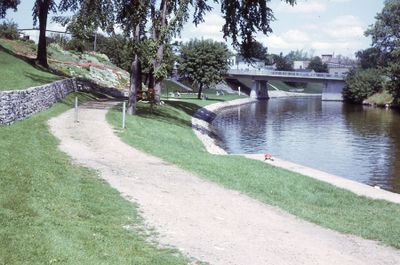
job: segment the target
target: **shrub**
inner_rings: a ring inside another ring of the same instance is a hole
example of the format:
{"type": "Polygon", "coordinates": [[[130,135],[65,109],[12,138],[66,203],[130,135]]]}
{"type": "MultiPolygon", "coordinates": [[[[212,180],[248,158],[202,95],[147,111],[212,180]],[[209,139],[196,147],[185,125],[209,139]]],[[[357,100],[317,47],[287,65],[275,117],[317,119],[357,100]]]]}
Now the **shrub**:
{"type": "Polygon", "coordinates": [[[362,103],[366,99],[376,93],[382,90],[384,81],[383,76],[381,71],[377,69],[366,69],[364,70],[360,69],[350,71],[346,79],[346,85],[342,93],[344,100],[354,103],[362,103]]]}
{"type": "Polygon", "coordinates": [[[84,42],[76,38],[72,38],[66,45],[66,49],[69,50],[77,51],[81,53],[85,51],[85,46],[84,42]]]}
{"type": "Polygon", "coordinates": [[[12,21],[8,20],[4,21],[0,25],[0,37],[13,40],[19,39],[18,24],[12,21]]]}
{"type": "Polygon", "coordinates": [[[56,44],[60,46],[58,47],[65,48],[66,48],[68,41],[69,43],[70,38],[62,34],[54,34],[54,33],[49,36],[51,37],[47,37],[47,43],[48,45],[52,44],[56,44]]]}

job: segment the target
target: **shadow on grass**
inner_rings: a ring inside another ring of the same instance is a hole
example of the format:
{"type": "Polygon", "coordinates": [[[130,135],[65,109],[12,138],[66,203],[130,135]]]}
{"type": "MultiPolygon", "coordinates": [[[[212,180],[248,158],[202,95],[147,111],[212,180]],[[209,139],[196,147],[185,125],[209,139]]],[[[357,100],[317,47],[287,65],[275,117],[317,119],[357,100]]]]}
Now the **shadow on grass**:
{"type": "MultiPolygon", "coordinates": [[[[223,99],[213,98],[214,95],[208,95],[209,98],[205,101],[218,102],[226,101],[223,99]]],[[[203,100],[196,98],[198,97],[192,97],[182,96],[182,98],[180,99],[186,100],[201,101],[203,100]]]]}
{"type": "Polygon", "coordinates": [[[35,60],[18,54],[13,52],[12,50],[8,49],[1,45],[0,46],[0,51],[2,51],[12,56],[22,60],[32,65],[33,66],[35,66],[35,60]]]}
{"type": "Polygon", "coordinates": [[[191,116],[193,116],[196,112],[196,111],[200,109],[201,107],[195,104],[187,102],[181,101],[166,101],[165,104],[172,107],[180,110],[191,116]]]}
{"type": "MultiPolygon", "coordinates": [[[[78,98],[79,102],[86,102],[92,100],[98,100],[99,98],[97,94],[92,92],[87,92],[81,91],[83,92],[75,92],[75,93],[78,98]]],[[[76,97],[70,97],[68,96],[59,101],[59,103],[63,104],[70,107],[73,106],[74,106],[75,98],[76,97]]]]}
{"type": "Polygon", "coordinates": [[[41,71],[56,75],[62,77],[70,77],[62,72],[55,69],[47,68],[45,68],[37,64],[35,59],[32,59],[22,55],[16,53],[11,50],[6,48],[0,44],[0,51],[2,51],[25,62],[29,64],[36,69],[41,71]]]}
{"type": "MultiPolygon", "coordinates": [[[[165,106],[155,106],[151,107],[150,104],[140,103],[137,106],[136,115],[143,118],[159,121],[168,124],[173,124],[182,127],[187,127],[191,128],[192,126],[191,120],[184,117],[182,117],[182,113],[178,110],[184,110],[186,114],[191,115],[190,113],[194,113],[196,108],[200,108],[197,105],[189,103],[174,105],[179,102],[174,102],[174,104],[170,104],[171,102],[165,104],[170,108],[165,108],[165,106]]],[[[120,104],[116,106],[113,108],[117,112],[122,112],[122,105],[120,104]]]]}
{"type": "Polygon", "coordinates": [[[24,75],[28,78],[35,82],[43,84],[51,83],[53,82],[61,79],[61,76],[45,76],[37,74],[29,73],[25,72],[24,75]]]}

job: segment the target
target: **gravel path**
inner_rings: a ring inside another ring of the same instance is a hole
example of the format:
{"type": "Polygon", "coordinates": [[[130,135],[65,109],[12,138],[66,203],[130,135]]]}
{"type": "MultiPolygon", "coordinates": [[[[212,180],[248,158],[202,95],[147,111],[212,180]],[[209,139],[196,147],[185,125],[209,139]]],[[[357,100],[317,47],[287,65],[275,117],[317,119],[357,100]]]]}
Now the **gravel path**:
{"type": "Polygon", "coordinates": [[[73,123],[75,111],[71,110],[49,121],[51,130],[60,140],[60,149],[72,157],[75,162],[98,170],[103,178],[124,196],[138,204],[142,215],[148,225],[153,226],[160,234],[158,239],[161,243],[175,246],[188,255],[213,264],[239,264],[248,265],[269,264],[273,265],[294,264],[354,265],[359,264],[400,264],[400,251],[379,245],[378,243],[335,232],[298,219],[278,209],[261,203],[235,191],[228,190],[204,180],[159,159],[139,151],[123,143],[115,134],[105,119],[107,109],[112,103],[92,103],[81,108],[79,114],[80,123],[73,123]]]}

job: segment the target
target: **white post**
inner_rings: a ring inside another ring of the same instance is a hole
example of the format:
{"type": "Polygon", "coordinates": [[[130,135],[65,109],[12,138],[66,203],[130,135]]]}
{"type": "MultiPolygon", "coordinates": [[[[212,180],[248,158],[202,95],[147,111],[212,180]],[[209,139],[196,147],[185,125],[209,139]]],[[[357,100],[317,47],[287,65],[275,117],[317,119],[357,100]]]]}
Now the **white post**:
{"type": "Polygon", "coordinates": [[[93,48],[94,52],[96,52],[97,46],[97,32],[95,32],[94,35],[94,47],[93,48]]]}
{"type": "Polygon", "coordinates": [[[239,85],[238,90],[238,95],[241,96],[241,89],[239,85]]]}
{"type": "Polygon", "coordinates": [[[75,111],[75,121],[76,123],[79,122],[78,117],[78,97],[75,97],[75,105],[74,103],[75,107],[74,105],[75,111]]]}
{"type": "Polygon", "coordinates": [[[124,100],[123,104],[123,108],[122,113],[123,111],[122,116],[122,129],[125,129],[126,125],[126,103],[124,100]]]}

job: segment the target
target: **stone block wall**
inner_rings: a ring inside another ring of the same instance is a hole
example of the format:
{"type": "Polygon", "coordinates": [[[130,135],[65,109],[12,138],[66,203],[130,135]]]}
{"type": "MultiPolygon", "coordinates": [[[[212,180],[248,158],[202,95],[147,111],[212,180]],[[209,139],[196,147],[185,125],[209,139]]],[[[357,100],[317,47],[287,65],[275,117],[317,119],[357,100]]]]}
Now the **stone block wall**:
{"type": "Polygon", "coordinates": [[[114,88],[103,87],[88,80],[82,79],[71,78],[54,82],[54,83],[22,90],[4,91],[0,91],[0,125],[5,124],[10,124],[18,120],[22,120],[33,114],[49,108],[56,103],[72,92],[77,91],[91,91],[116,98],[125,98],[127,94],[127,91],[118,90],[114,88]]]}
{"type": "Polygon", "coordinates": [[[0,91],[0,124],[10,124],[17,120],[21,120],[33,114],[47,109],[70,93],[77,90],[76,79],[64,79],[53,83],[37,87],[33,87],[25,90],[5,91],[0,91]]]}

